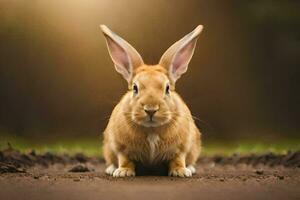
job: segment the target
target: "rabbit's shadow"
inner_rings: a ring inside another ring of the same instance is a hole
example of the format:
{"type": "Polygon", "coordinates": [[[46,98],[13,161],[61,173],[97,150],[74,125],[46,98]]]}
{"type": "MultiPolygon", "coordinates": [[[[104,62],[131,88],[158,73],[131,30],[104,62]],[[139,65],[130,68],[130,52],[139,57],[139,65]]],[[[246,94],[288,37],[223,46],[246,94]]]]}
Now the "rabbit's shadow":
{"type": "Polygon", "coordinates": [[[168,163],[163,163],[155,165],[150,166],[146,166],[143,164],[139,162],[136,162],[135,164],[135,168],[136,176],[168,176],[168,163]]]}

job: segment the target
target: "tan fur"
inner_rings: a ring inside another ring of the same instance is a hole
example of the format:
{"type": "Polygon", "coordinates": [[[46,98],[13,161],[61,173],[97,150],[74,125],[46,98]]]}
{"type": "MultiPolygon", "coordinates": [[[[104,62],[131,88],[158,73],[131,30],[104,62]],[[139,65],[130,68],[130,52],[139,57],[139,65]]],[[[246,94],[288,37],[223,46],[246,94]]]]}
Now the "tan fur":
{"type": "Polygon", "coordinates": [[[169,168],[170,175],[179,176],[189,176],[190,174],[185,172],[187,166],[194,165],[198,158],[201,146],[200,133],[195,124],[189,109],[181,98],[175,91],[174,85],[171,83],[171,91],[169,97],[164,97],[165,86],[169,79],[166,71],[164,67],[158,65],[152,66],[143,65],[136,69],[132,82],[129,86],[130,89],[116,106],[113,111],[108,124],[104,132],[104,157],[108,166],[113,165],[124,170],[115,171],[114,177],[123,172],[125,174],[134,175],[135,167],[132,161],[139,161],[147,165],[153,165],[165,161],[169,161],[169,168]],[[146,127],[139,124],[144,117],[143,109],[140,108],[142,104],[159,104],[160,108],[156,115],[162,122],[161,126],[153,127],[146,127]],[[140,97],[134,98],[131,90],[133,81],[139,85],[140,97]],[[135,122],[132,116],[133,111],[136,117],[135,122]]]}
{"type": "Polygon", "coordinates": [[[198,158],[201,146],[200,133],[195,124],[191,114],[185,103],[175,91],[175,82],[187,71],[188,65],[193,55],[198,37],[204,27],[200,24],[191,32],[175,43],[162,55],[158,65],[145,65],[139,53],[127,42],[104,25],[100,27],[106,39],[108,50],[116,69],[127,81],[129,90],[114,109],[104,134],[104,156],[107,166],[106,173],[116,177],[135,176],[135,161],[141,162],[145,165],[150,167],[163,162],[169,162],[169,176],[190,177],[195,171],[194,165],[198,158]]]}

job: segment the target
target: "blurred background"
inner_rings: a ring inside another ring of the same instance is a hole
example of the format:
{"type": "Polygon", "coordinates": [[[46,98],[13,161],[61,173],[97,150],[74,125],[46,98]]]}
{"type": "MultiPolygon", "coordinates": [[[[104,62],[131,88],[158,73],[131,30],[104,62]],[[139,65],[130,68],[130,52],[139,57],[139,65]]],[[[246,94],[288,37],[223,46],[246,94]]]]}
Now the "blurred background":
{"type": "Polygon", "coordinates": [[[299,141],[300,124],[299,120],[300,110],[299,74],[300,60],[300,2],[295,0],[255,0],[249,1],[191,0],[187,1],[173,0],[154,0],[150,1],[128,0],[53,0],[49,1],[37,0],[1,0],[0,8],[0,138],[15,137],[33,141],[54,141],[86,138],[97,141],[105,127],[112,109],[126,91],[128,85],[115,70],[106,48],[105,41],[99,29],[99,24],[105,24],[132,44],[141,54],[147,64],[156,64],[163,53],[169,46],[200,24],[204,25],[204,30],[199,38],[196,50],[188,71],[177,83],[177,90],[185,100],[194,115],[200,119],[195,121],[203,133],[204,141],[220,141],[227,142],[243,140],[265,141],[269,142],[286,140],[299,141]]]}

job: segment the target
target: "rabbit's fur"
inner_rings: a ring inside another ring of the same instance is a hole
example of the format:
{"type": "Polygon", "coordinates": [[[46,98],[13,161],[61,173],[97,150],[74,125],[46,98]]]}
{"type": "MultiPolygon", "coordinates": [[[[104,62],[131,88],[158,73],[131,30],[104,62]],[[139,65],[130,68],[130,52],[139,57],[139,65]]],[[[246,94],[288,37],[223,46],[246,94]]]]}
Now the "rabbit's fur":
{"type": "Polygon", "coordinates": [[[128,91],[114,109],[104,133],[104,143],[103,150],[104,156],[107,166],[106,173],[115,177],[135,176],[135,162],[140,162],[147,166],[152,166],[164,162],[168,162],[169,172],[169,176],[190,177],[195,171],[194,165],[200,153],[201,144],[200,133],[195,124],[189,109],[181,98],[175,91],[175,81],[187,70],[188,64],[193,54],[197,39],[202,29],[201,25],[169,48],[162,57],[158,65],[145,65],[141,57],[135,49],[128,43],[102,24],[101,28],[105,36],[110,55],[115,65],[116,70],[128,81],[128,91]]]}

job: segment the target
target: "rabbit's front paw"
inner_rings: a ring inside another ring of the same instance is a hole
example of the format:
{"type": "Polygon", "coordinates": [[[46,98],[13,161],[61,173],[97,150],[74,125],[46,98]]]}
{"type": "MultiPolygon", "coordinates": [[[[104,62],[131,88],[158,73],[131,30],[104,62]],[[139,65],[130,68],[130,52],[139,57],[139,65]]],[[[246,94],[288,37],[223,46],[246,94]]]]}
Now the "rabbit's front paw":
{"type": "Polygon", "coordinates": [[[194,166],[192,165],[188,165],[187,167],[192,173],[193,174],[197,173],[196,172],[196,170],[194,166]]]}
{"type": "Polygon", "coordinates": [[[183,167],[178,168],[170,169],[169,174],[169,176],[182,177],[191,177],[192,175],[192,171],[190,169],[183,167]]]}
{"type": "Polygon", "coordinates": [[[135,172],[134,169],[128,168],[120,167],[113,172],[113,177],[122,177],[135,176],[135,172]]]}
{"type": "Polygon", "coordinates": [[[113,175],[114,171],[118,168],[114,167],[116,166],[112,164],[110,165],[106,168],[105,173],[109,175],[113,175]]]}

